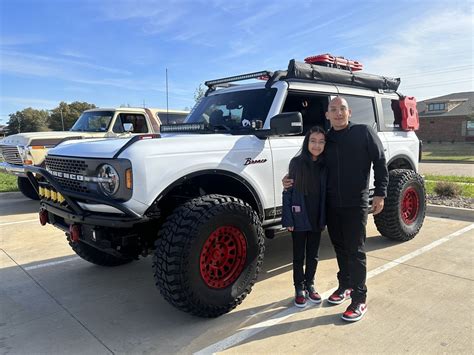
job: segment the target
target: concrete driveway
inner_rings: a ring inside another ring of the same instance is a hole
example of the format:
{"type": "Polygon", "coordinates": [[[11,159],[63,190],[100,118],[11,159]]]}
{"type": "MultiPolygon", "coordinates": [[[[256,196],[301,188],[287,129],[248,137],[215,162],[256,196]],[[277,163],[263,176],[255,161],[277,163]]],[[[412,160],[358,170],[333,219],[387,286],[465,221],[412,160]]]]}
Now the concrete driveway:
{"type": "MultiPolygon", "coordinates": [[[[177,310],[163,300],[154,285],[150,257],[124,266],[109,268],[95,266],[75,256],[67,244],[63,233],[51,226],[41,227],[37,220],[38,203],[21,198],[0,200],[0,354],[179,354],[202,353],[296,353],[300,354],[325,353],[472,353],[474,303],[472,290],[474,277],[473,258],[474,223],[428,216],[419,235],[410,242],[400,243],[380,237],[370,218],[368,230],[368,312],[363,320],[354,324],[346,324],[339,317],[347,305],[331,306],[325,303],[300,310],[293,306],[291,239],[288,234],[266,242],[266,254],[263,269],[251,294],[233,311],[216,319],[197,318],[177,310]]],[[[321,249],[321,259],[317,273],[317,288],[326,298],[336,285],[337,264],[328,237],[324,233],[321,249]]]]}

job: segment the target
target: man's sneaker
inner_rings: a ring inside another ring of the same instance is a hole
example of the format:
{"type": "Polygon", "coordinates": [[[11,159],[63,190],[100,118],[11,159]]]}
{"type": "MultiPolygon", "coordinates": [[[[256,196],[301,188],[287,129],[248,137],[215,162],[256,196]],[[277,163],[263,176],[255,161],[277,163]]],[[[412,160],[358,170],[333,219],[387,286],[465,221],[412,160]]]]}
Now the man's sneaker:
{"type": "Polygon", "coordinates": [[[351,296],[352,289],[346,289],[338,288],[328,299],[327,301],[332,304],[340,304],[349,299],[351,296]]]}
{"type": "Polygon", "coordinates": [[[360,320],[363,317],[367,310],[367,304],[362,302],[352,302],[342,316],[342,319],[346,321],[353,322],[360,320]]]}
{"type": "Polygon", "coordinates": [[[296,293],[294,303],[296,307],[303,308],[306,306],[307,302],[306,298],[306,294],[304,290],[297,290],[296,293]]]}
{"type": "Polygon", "coordinates": [[[311,302],[317,304],[321,303],[321,297],[317,291],[315,290],[314,286],[310,285],[312,286],[308,286],[306,290],[308,299],[311,302]]]}

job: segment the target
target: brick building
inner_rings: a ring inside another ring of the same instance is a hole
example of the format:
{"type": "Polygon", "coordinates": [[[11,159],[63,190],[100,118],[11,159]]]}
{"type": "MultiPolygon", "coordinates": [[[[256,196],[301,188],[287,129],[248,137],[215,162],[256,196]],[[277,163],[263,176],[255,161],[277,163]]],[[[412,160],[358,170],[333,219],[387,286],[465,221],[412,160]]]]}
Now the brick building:
{"type": "Polygon", "coordinates": [[[474,92],[460,92],[429,99],[419,102],[417,106],[420,118],[420,128],[417,132],[418,137],[427,143],[434,142],[474,142],[474,92]]]}

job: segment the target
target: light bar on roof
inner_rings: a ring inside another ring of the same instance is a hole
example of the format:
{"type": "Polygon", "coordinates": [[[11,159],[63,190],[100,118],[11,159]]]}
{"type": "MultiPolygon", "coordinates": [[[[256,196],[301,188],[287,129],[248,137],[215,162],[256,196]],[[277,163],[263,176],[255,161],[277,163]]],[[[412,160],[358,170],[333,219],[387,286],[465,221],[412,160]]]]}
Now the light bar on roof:
{"type": "Polygon", "coordinates": [[[251,73],[224,78],[214,80],[206,81],[205,84],[206,86],[211,87],[220,84],[236,81],[246,80],[249,79],[258,78],[263,76],[267,76],[270,77],[273,73],[269,71],[261,71],[257,72],[251,73]]]}

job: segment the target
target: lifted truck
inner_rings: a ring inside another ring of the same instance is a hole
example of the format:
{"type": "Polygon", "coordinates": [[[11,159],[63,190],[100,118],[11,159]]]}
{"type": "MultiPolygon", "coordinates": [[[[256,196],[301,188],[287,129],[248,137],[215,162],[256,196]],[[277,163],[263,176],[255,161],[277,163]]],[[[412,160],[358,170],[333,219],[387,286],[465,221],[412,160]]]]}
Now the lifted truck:
{"type": "Polygon", "coordinates": [[[162,126],[160,135],[141,135],[131,138],[65,144],[49,151],[44,167],[27,167],[28,176],[37,186],[41,198],[40,221],[42,225],[49,223],[65,231],[70,246],[82,258],[97,265],[114,266],[128,263],[142,256],[153,254],[153,269],[156,285],[165,299],[179,309],[202,317],[215,317],[234,309],[249,294],[260,270],[264,255],[264,236],[271,237],[281,229],[282,191],[281,179],[287,172],[289,161],[300,149],[305,132],[314,125],[329,126],[324,114],[332,97],[343,94],[352,109],[352,122],[370,125],[376,129],[385,148],[390,178],[384,212],[374,217],[380,235],[401,241],[411,240],[423,225],[426,205],[423,179],[417,172],[421,145],[414,131],[418,124],[415,99],[403,97],[396,92],[400,80],[356,72],[349,66],[343,69],[336,65],[326,67],[317,62],[301,63],[291,60],[286,71],[252,73],[205,82],[209,89],[182,125],[162,126]],[[263,79],[254,84],[234,85],[238,80],[263,79]],[[33,174],[40,176],[38,184],[33,174]]]}
{"type": "Polygon", "coordinates": [[[113,138],[138,134],[159,132],[160,123],[168,123],[177,121],[182,122],[189,112],[185,111],[167,110],[151,108],[135,108],[125,107],[123,108],[97,108],[84,111],[69,131],[57,131],[21,133],[9,136],[0,141],[0,152],[4,161],[0,163],[0,171],[17,176],[18,189],[28,198],[38,200],[38,195],[26,177],[24,165],[44,166],[44,159],[49,149],[67,140],[91,138],[113,138]]]}

